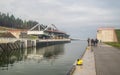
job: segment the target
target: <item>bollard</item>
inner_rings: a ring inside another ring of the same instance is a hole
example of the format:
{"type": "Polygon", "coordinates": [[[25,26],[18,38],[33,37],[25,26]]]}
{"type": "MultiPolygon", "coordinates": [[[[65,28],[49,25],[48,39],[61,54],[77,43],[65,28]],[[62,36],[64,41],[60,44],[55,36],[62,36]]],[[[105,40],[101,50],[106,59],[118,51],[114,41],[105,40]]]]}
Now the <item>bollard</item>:
{"type": "Polygon", "coordinates": [[[78,59],[77,61],[77,65],[82,65],[83,64],[83,60],[82,59],[78,59]]]}

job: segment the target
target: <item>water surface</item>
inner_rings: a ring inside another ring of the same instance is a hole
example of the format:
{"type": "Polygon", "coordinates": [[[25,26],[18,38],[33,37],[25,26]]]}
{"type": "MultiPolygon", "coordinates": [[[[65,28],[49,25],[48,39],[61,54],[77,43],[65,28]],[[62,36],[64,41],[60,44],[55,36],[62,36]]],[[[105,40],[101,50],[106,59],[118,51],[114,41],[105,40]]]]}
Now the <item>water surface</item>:
{"type": "Polygon", "coordinates": [[[40,48],[31,48],[23,50],[14,50],[10,52],[2,52],[1,50],[0,55],[1,55],[0,60],[0,75],[65,75],[72,66],[76,59],[82,56],[82,55],[85,50],[87,43],[86,45],[86,41],[74,41],[70,43],[56,45],[40,48]]]}

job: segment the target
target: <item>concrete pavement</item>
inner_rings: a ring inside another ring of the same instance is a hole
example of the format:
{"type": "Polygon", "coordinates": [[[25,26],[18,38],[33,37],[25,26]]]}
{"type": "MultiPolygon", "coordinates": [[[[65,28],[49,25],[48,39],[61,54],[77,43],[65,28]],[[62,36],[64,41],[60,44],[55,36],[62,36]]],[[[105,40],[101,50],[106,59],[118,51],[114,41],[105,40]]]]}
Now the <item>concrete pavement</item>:
{"type": "Polygon", "coordinates": [[[115,48],[108,45],[102,44],[101,44],[97,47],[92,48],[94,49],[95,56],[96,68],[96,74],[99,75],[120,75],[120,49],[115,48]]]}
{"type": "Polygon", "coordinates": [[[96,75],[95,66],[94,56],[94,52],[92,51],[91,50],[90,46],[86,51],[82,59],[83,59],[83,65],[79,66],[76,65],[76,68],[74,72],[73,71],[73,75],[96,75]]]}
{"type": "Polygon", "coordinates": [[[101,43],[103,44],[100,44],[96,47],[92,47],[92,50],[86,50],[86,51],[82,59],[83,59],[83,65],[79,66],[76,65],[76,68],[74,72],[73,71],[73,75],[120,75],[120,49],[114,48],[114,47],[101,43]]]}

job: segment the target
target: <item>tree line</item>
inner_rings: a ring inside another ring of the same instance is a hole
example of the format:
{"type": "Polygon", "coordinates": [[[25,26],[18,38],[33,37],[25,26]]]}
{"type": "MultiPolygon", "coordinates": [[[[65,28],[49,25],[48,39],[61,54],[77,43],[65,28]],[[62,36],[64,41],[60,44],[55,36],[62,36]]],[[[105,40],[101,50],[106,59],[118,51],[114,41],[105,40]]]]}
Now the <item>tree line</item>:
{"type": "Polygon", "coordinates": [[[5,14],[7,13],[1,13],[0,11],[0,26],[13,28],[24,29],[29,29],[35,25],[39,23],[37,21],[29,20],[30,21],[23,20],[19,18],[15,18],[15,16],[13,15],[9,15],[9,13],[5,14]]]}

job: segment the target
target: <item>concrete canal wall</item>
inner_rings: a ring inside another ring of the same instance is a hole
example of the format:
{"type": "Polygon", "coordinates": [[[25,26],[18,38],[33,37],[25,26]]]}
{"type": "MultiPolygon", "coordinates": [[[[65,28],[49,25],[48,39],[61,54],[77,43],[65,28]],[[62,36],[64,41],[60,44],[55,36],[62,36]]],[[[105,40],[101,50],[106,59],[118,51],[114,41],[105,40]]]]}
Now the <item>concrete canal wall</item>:
{"type": "Polygon", "coordinates": [[[51,39],[53,40],[50,39],[48,40],[37,40],[36,43],[36,47],[43,47],[53,45],[65,43],[69,43],[70,41],[70,39],[55,39],[57,40],[51,39]]]}
{"type": "MultiPolygon", "coordinates": [[[[5,42],[7,43],[3,42],[5,43],[0,43],[0,51],[12,50],[19,49],[27,48],[32,47],[43,47],[52,45],[65,43],[70,42],[70,39],[55,39],[57,40],[54,39],[50,40],[52,39],[42,40],[34,40],[26,39],[28,40],[25,39],[21,39],[23,40],[18,40],[14,42],[5,42]]],[[[10,39],[10,41],[11,41],[11,40],[10,39]]]]}

